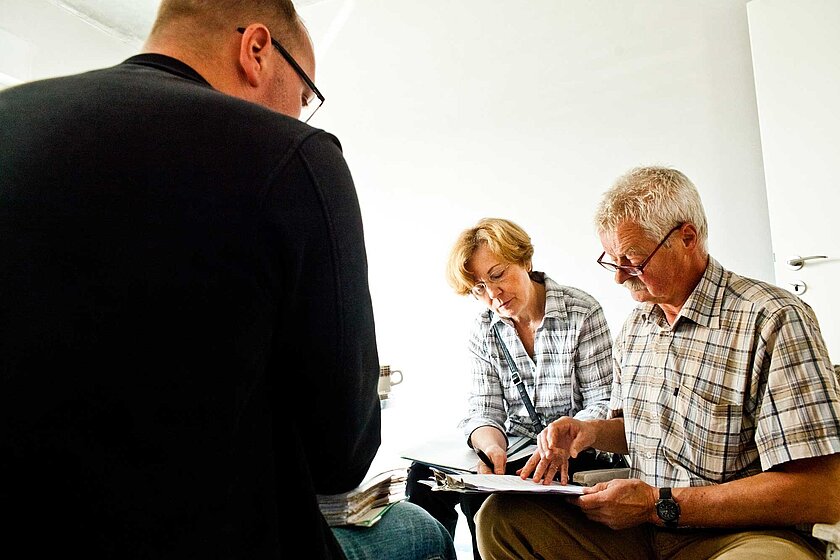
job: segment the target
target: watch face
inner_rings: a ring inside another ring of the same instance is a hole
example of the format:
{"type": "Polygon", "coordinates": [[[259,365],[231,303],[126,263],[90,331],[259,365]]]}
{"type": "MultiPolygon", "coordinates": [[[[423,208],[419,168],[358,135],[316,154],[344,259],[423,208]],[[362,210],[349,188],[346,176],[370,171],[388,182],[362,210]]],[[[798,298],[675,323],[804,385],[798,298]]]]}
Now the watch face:
{"type": "Polygon", "coordinates": [[[657,509],[657,514],[662,520],[667,522],[676,521],[679,517],[680,512],[679,507],[675,501],[671,500],[661,500],[656,503],[657,509]]]}

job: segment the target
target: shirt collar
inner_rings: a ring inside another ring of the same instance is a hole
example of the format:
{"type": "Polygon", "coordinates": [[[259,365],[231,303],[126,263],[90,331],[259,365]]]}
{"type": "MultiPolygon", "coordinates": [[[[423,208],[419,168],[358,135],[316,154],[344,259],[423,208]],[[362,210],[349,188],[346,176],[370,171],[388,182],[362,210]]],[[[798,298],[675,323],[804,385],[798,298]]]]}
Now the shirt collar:
{"type": "MultiPolygon", "coordinates": [[[[533,271],[529,274],[536,282],[544,284],[546,292],[545,313],[543,321],[548,318],[554,318],[563,321],[567,321],[567,314],[561,286],[555,282],[543,272],[537,271],[533,271]]],[[[497,322],[501,321],[509,325],[511,324],[509,320],[504,320],[497,314],[491,311],[491,326],[497,322]]]]}
{"type": "Polygon", "coordinates": [[[569,320],[561,286],[543,274],[546,291],[545,318],[555,318],[562,322],[569,320]]]}
{"type": "MultiPolygon", "coordinates": [[[[730,274],[710,255],[705,271],[700,280],[682,307],[680,312],[675,321],[674,326],[682,317],[704,327],[715,329],[720,328],[720,314],[724,293],[730,274]]],[[[656,317],[665,317],[658,305],[647,303],[640,308],[646,320],[654,322],[656,317]]]]}
{"type": "Polygon", "coordinates": [[[154,68],[198,82],[211,87],[213,86],[195,70],[191,67],[177,59],[173,58],[169,56],[156,53],[144,53],[127,58],[122,64],[132,64],[141,65],[154,68]]]}

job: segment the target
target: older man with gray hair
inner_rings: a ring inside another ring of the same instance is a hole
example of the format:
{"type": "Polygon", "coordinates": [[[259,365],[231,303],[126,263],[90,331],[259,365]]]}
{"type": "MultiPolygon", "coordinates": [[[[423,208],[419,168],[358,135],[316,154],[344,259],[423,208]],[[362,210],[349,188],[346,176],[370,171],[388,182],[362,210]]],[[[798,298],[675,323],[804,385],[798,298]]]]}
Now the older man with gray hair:
{"type": "Polygon", "coordinates": [[[602,559],[818,559],[825,547],[796,528],[802,525],[840,521],[840,393],[816,318],[810,307],[786,290],[730,272],[707,253],[707,221],[697,189],[682,172],[665,167],[642,167],[627,172],[603,197],[594,218],[604,251],[597,260],[639,303],[618,333],[613,348],[614,375],[609,419],[584,421],[561,417],[539,435],[538,444],[541,456],[574,457],[588,447],[629,455],[631,478],[600,483],[568,502],[550,497],[492,496],[477,514],[479,545],[483,558],[602,559]]]}

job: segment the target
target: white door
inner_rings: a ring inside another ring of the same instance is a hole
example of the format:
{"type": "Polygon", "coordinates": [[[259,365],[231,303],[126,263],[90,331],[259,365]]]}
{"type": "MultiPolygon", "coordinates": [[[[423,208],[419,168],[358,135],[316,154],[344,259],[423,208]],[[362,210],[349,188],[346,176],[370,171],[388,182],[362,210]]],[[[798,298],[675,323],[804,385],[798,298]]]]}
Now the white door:
{"type": "Polygon", "coordinates": [[[815,309],[833,363],[840,363],[840,39],[840,0],[752,0],[747,6],[771,230],[777,284],[796,293],[815,309]],[[798,257],[813,257],[796,270],[787,263],[798,257]]]}

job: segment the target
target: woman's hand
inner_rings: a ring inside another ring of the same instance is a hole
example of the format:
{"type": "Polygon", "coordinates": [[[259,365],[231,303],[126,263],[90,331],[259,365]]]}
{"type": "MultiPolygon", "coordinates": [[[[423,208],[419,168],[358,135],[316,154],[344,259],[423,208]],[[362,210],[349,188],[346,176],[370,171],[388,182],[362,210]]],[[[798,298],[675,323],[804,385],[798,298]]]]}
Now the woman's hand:
{"type": "Polygon", "coordinates": [[[476,429],[470,436],[470,444],[477,453],[480,450],[488,457],[494,466],[493,470],[482,461],[478,459],[476,470],[478,474],[505,474],[507,457],[506,450],[507,441],[504,434],[500,430],[493,426],[483,426],[476,429]]]}
{"type": "Polygon", "coordinates": [[[477,470],[478,474],[504,474],[506,469],[507,454],[505,449],[496,444],[491,444],[486,448],[481,450],[493,464],[494,468],[490,469],[483,461],[479,460],[477,464],[477,470]]]}

